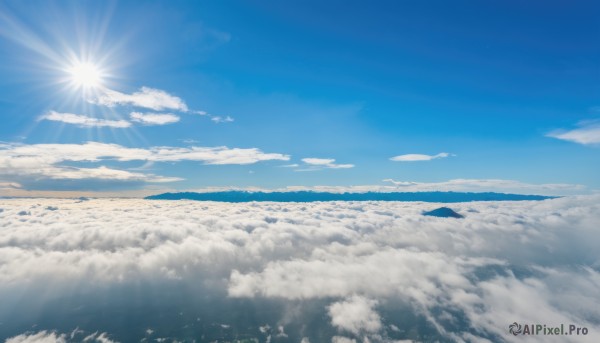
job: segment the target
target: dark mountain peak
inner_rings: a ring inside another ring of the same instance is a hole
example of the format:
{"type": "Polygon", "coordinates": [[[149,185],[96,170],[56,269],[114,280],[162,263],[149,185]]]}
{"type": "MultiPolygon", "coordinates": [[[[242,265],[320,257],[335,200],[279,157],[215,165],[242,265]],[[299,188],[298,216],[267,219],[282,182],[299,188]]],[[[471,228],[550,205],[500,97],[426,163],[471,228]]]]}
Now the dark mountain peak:
{"type": "Polygon", "coordinates": [[[441,207],[427,212],[423,212],[423,215],[430,216],[440,217],[445,218],[464,218],[464,216],[447,207],[441,207]]]}

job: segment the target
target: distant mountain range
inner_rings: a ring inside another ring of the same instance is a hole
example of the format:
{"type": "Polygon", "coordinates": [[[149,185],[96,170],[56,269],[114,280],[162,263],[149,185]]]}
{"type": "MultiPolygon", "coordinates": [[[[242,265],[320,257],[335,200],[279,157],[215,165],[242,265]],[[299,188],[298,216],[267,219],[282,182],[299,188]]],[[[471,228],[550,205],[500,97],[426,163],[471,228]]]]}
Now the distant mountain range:
{"type": "Polygon", "coordinates": [[[310,191],[278,192],[223,191],[222,191],[218,192],[197,193],[192,192],[165,193],[146,197],[145,199],[158,200],[188,200],[207,201],[230,202],[235,203],[257,201],[288,202],[340,201],[414,201],[447,203],[479,201],[507,201],[540,200],[555,198],[551,196],[513,194],[487,192],[481,193],[459,192],[384,192],[346,193],[316,192],[310,191]]]}

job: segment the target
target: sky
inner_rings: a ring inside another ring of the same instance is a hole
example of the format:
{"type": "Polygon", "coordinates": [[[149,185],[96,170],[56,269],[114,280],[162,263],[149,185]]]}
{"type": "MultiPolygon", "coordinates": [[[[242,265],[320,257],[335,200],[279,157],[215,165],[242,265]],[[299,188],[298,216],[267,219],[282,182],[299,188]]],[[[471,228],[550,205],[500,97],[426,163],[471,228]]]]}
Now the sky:
{"type": "Polygon", "coordinates": [[[0,9],[0,195],[31,196],[85,195],[140,196],[169,190],[244,189],[431,190],[506,191],[521,193],[568,194],[596,192],[600,187],[600,24],[600,4],[592,1],[561,2],[389,1],[149,1],[142,4],[134,1],[2,1],[0,9]]]}

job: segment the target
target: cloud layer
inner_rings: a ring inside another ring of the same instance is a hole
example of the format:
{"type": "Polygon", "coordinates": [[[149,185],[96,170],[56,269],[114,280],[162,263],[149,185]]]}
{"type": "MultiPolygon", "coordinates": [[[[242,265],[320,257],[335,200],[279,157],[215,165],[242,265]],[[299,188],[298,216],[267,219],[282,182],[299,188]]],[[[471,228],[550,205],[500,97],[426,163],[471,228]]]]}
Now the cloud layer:
{"type": "MultiPolygon", "coordinates": [[[[189,201],[95,200],[90,201],[27,199],[0,200],[0,296],[23,308],[27,300],[42,307],[46,300],[69,296],[73,285],[95,297],[98,289],[145,285],[155,288],[164,283],[180,285],[183,299],[190,303],[209,296],[223,301],[280,302],[282,310],[277,318],[266,319],[249,307],[237,308],[233,313],[250,313],[277,330],[253,328],[257,333],[275,337],[283,332],[297,342],[309,335],[292,329],[321,312],[328,320],[317,324],[332,341],[355,341],[388,342],[404,339],[428,340],[414,331],[419,319],[433,330],[426,335],[457,341],[520,341],[508,334],[508,325],[514,321],[522,323],[575,324],[589,328],[588,336],[560,337],[560,341],[595,342],[600,336],[600,301],[597,296],[600,283],[600,255],[595,245],[600,238],[597,225],[600,220],[600,195],[563,198],[538,202],[466,203],[453,204],[453,209],[467,217],[460,220],[421,216],[422,211],[434,209],[437,204],[391,202],[255,203],[233,204],[189,201]]],[[[530,341],[546,342],[550,337],[532,336],[530,341]]],[[[7,312],[0,312],[7,321],[7,312]]]]}

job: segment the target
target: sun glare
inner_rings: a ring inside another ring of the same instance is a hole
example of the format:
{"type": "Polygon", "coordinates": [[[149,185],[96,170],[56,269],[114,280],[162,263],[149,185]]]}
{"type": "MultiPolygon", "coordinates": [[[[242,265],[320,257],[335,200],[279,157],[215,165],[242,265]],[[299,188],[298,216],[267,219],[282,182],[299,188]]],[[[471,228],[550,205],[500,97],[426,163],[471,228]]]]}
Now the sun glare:
{"type": "Polygon", "coordinates": [[[73,84],[79,87],[84,88],[94,88],[100,86],[102,82],[102,76],[100,71],[98,67],[93,64],[89,63],[77,63],[68,70],[73,84]]]}

